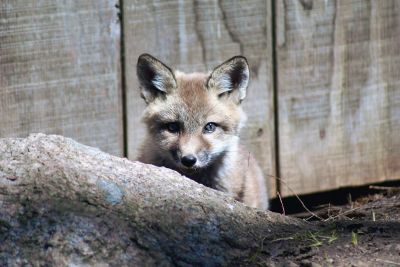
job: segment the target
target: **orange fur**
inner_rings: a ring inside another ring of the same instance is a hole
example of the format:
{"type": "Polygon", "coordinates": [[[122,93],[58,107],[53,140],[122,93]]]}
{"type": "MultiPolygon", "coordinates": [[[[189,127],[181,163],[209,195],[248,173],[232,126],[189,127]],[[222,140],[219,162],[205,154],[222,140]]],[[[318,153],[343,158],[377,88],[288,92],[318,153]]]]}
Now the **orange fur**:
{"type": "Polygon", "coordinates": [[[264,209],[268,209],[268,200],[265,180],[260,168],[252,155],[239,145],[239,132],[246,119],[240,103],[245,97],[248,79],[248,68],[246,60],[242,57],[235,57],[219,66],[210,74],[198,73],[187,74],[180,72],[173,73],[167,66],[149,55],[145,54],[138,58],[138,75],[141,86],[142,94],[147,104],[143,119],[147,126],[148,132],[139,154],[138,160],[150,164],[171,168],[192,179],[205,185],[228,193],[238,200],[250,206],[264,209]]]}

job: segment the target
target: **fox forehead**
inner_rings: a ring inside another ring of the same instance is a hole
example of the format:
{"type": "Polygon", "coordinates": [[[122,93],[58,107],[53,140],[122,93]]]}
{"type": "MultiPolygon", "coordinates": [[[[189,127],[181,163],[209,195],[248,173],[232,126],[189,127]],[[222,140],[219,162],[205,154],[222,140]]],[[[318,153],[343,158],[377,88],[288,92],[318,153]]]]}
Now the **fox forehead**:
{"type": "Polygon", "coordinates": [[[219,100],[217,95],[209,91],[206,87],[206,83],[209,75],[204,73],[193,73],[187,74],[177,71],[175,74],[177,85],[177,89],[172,93],[167,95],[165,99],[156,100],[148,106],[145,112],[144,121],[151,124],[157,121],[161,123],[179,121],[185,125],[185,129],[190,132],[196,131],[199,127],[203,127],[206,122],[213,122],[221,124],[227,131],[235,131],[240,121],[241,112],[236,105],[228,103],[224,103],[219,100]]]}
{"type": "Polygon", "coordinates": [[[194,73],[186,74],[182,72],[178,71],[174,73],[177,83],[177,87],[176,94],[172,94],[172,97],[175,97],[179,101],[183,102],[185,106],[189,107],[188,112],[195,112],[195,114],[204,113],[205,105],[210,105],[214,104],[215,96],[209,93],[206,87],[206,83],[209,75],[202,73],[194,73]]]}

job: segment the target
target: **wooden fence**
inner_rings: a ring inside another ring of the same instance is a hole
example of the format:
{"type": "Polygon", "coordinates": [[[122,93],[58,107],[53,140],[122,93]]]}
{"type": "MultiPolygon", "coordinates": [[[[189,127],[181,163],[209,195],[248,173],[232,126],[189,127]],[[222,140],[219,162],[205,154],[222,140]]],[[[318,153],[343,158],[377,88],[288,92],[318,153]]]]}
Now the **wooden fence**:
{"type": "Polygon", "coordinates": [[[283,196],[321,191],[346,186],[364,184],[400,178],[400,0],[377,1],[290,0],[218,1],[179,0],[163,1],[125,0],[116,1],[102,0],[63,1],[1,0],[0,5],[0,137],[23,136],[33,132],[41,132],[61,134],[116,155],[134,158],[145,131],[140,119],[144,104],[139,95],[135,68],[138,55],[144,52],[151,53],[170,65],[186,71],[206,71],[233,55],[242,54],[248,58],[251,70],[251,81],[248,99],[243,103],[250,119],[242,138],[259,160],[269,178],[270,195],[274,197],[278,189],[283,196]],[[275,181],[278,174],[285,182],[275,181]]]}

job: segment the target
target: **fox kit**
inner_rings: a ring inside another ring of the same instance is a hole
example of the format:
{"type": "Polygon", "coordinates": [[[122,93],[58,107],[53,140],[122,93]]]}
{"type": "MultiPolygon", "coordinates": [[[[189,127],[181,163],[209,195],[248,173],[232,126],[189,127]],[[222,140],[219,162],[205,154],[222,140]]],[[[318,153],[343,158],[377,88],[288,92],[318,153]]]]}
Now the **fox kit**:
{"type": "Polygon", "coordinates": [[[246,58],[239,56],[234,57],[218,66],[210,74],[200,73],[186,74],[178,71],[174,72],[160,61],[148,54],[144,54],[139,57],[137,65],[137,75],[140,83],[141,95],[147,105],[144,114],[143,120],[147,127],[148,133],[139,153],[138,160],[142,162],[170,168],[206,186],[228,193],[236,199],[250,206],[262,209],[268,209],[268,201],[266,183],[261,170],[253,156],[239,144],[239,132],[245,123],[246,117],[240,105],[246,94],[249,78],[249,69],[246,58]]]}

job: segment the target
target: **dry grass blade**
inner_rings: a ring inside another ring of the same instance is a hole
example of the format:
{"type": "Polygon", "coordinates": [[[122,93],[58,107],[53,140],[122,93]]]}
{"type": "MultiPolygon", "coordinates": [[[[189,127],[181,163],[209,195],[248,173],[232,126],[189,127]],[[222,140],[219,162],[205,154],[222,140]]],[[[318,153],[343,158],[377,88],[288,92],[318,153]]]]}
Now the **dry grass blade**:
{"type": "Polygon", "coordinates": [[[327,221],[332,220],[350,213],[363,208],[365,206],[361,206],[359,207],[353,208],[349,210],[345,211],[334,216],[328,218],[323,221],[327,221]]]}
{"type": "Polygon", "coordinates": [[[282,214],[285,215],[286,215],[286,214],[283,202],[281,196],[279,192],[277,192],[278,197],[280,201],[282,209],[282,214]]]}
{"type": "Polygon", "coordinates": [[[304,203],[291,187],[282,179],[278,177],[271,175],[267,175],[274,178],[278,180],[283,183],[296,198],[301,203],[302,207],[314,217],[317,218],[322,221],[323,219],[321,217],[314,213],[309,209],[308,209],[304,203]]]}
{"type": "Polygon", "coordinates": [[[395,262],[388,260],[381,259],[377,258],[376,261],[379,262],[388,264],[396,266],[400,266],[400,263],[395,262]]]}

